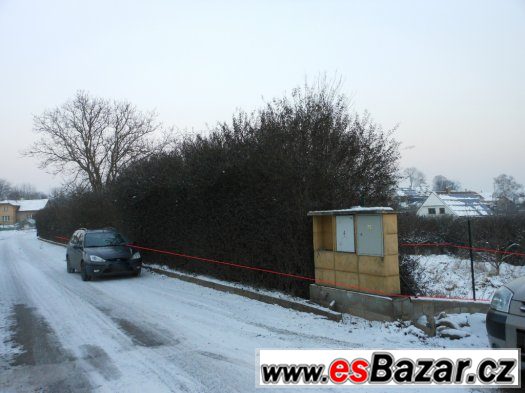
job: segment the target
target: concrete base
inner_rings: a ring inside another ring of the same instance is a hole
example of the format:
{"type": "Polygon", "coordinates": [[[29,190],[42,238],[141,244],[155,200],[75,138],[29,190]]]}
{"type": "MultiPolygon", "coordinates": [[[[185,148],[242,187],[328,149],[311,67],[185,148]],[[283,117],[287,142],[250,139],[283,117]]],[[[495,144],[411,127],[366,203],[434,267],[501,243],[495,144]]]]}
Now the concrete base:
{"type": "Polygon", "coordinates": [[[491,303],[484,301],[458,300],[423,298],[411,297],[406,299],[409,304],[406,311],[412,315],[420,315],[425,314],[436,315],[443,311],[449,313],[487,313],[491,303]]]}
{"type": "Polygon", "coordinates": [[[310,299],[315,302],[326,307],[335,301],[332,308],[337,311],[347,313],[370,320],[384,321],[405,320],[413,321],[416,325],[431,335],[435,335],[434,317],[442,311],[449,313],[486,313],[489,308],[489,302],[407,297],[390,297],[323,286],[316,284],[310,284],[310,299]],[[423,315],[427,316],[428,326],[419,326],[418,319],[423,315]]]}
{"type": "Polygon", "coordinates": [[[328,287],[315,284],[310,284],[310,299],[315,302],[321,305],[326,306],[335,301],[333,308],[337,311],[347,313],[370,320],[387,321],[393,321],[402,318],[404,298],[394,298],[366,293],[362,292],[350,291],[337,288],[328,287]]]}

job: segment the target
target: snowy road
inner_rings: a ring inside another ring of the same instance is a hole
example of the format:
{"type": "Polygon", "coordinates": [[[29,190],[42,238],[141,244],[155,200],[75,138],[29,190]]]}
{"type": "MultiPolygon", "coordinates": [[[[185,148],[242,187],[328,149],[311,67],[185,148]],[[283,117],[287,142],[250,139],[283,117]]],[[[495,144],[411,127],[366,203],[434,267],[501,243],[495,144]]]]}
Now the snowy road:
{"type": "MultiPolygon", "coordinates": [[[[298,312],[145,272],[141,278],[121,278],[82,282],[79,274],[66,274],[65,248],[38,241],[34,232],[0,231],[0,391],[5,392],[195,392],[246,392],[255,390],[255,354],[257,348],[383,348],[486,347],[486,337],[482,329],[482,316],[471,316],[472,337],[452,343],[443,339],[420,339],[411,329],[395,324],[371,323],[358,318],[347,317],[341,324],[317,316],[298,312]]],[[[452,391],[446,388],[432,391],[452,391]]]]}

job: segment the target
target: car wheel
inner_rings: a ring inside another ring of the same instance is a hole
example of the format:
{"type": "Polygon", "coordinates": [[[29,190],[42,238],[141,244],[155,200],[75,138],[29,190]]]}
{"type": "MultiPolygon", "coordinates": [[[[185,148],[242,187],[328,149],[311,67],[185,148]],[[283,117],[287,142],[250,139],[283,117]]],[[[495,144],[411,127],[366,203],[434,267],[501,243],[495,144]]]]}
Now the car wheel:
{"type": "Polygon", "coordinates": [[[70,266],[70,261],[68,256],[66,257],[67,267],[67,272],[70,273],[74,273],[75,271],[75,269],[70,266]]]}
{"type": "Polygon", "coordinates": [[[140,276],[141,272],[141,269],[139,269],[135,271],[132,273],[132,276],[136,277],[140,276]]]}
{"type": "Polygon", "coordinates": [[[81,277],[83,281],[89,281],[91,280],[91,276],[87,273],[85,265],[82,261],[81,264],[81,277]]]}

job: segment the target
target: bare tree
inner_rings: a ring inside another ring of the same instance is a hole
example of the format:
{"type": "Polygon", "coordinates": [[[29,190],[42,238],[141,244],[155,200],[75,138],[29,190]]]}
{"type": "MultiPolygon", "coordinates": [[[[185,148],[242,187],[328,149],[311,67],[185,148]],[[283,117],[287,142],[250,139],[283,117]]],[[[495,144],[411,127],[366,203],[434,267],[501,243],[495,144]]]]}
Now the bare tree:
{"type": "MultiPolygon", "coordinates": [[[[501,265],[508,260],[511,256],[510,254],[499,253],[491,254],[491,259],[489,259],[489,263],[495,268],[497,276],[501,274],[500,273],[501,265]]],[[[497,247],[497,250],[503,252],[510,252],[514,251],[520,247],[520,245],[516,243],[511,243],[505,246],[501,246],[497,247]]]]}
{"type": "Polygon", "coordinates": [[[426,178],[424,174],[416,168],[414,167],[408,167],[410,168],[406,168],[403,172],[404,177],[409,180],[409,187],[412,189],[424,187],[426,184],[426,178]]]}
{"type": "Polygon", "coordinates": [[[46,198],[46,194],[38,191],[36,189],[32,184],[26,183],[21,183],[23,184],[13,186],[7,181],[3,179],[0,179],[0,200],[10,199],[14,200],[23,199],[35,199],[46,198]]]}
{"type": "Polygon", "coordinates": [[[455,191],[459,190],[460,186],[460,183],[456,181],[452,180],[449,179],[442,175],[438,175],[433,178],[433,190],[436,191],[455,191]]]}
{"type": "Polygon", "coordinates": [[[100,191],[104,186],[113,182],[121,170],[133,162],[147,157],[165,148],[168,144],[167,134],[160,140],[154,140],[155,133],[161,129],[161,125],[157,122],[155,113],[144,113],[128,102],[114,101],[93,97],[79,90],[74,98],[57,108],[34,117],[34,131],[41,136],[25,154],[41,158],[40,166],[51,170],[54,174],[65,173],[73,176],[73,182],[88,186],[95,191],[100,191]]]}
{"type": "Polygon", "coordinates": [[[11,190],[11,185],[7,180],[1,179],[0,180],[0,200],[4,200],[8,198],[9,193],[11,190]]]}
{"type": "Polygon", "coordinates": [[[502,174],[494,178],[494,198],[502,198],[504,197],[511,201],[515,203],[519,196],[521,190],[522,192],[523,187],[521,184],[517,183],[513,176],[511,176],[504,174],[502,174]]]}
{"type": "Polygon", "coordinates": [[[24,183],[11,187],[11,188],[8,194],[8,199],[18,200],[21,199],[42,199],[47,197],[47,195],[37,190],[32,184],[28,183],[24,183]]]}

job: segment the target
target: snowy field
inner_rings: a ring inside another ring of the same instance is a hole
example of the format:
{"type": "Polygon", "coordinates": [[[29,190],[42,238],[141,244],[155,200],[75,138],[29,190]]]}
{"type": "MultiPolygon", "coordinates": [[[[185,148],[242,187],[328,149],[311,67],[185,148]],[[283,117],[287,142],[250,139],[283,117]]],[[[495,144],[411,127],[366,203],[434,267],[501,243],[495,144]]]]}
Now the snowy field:
{"type": "MultiPolygon", "coordinates": [[[[425,289],[427,295],[432,295],[452,297],[467,298],[471,299],[473,297],[471,279],[471,264],[469,259],[462,259],[449,255],[415,256],[417,267],[414,273],[421,287],[425,289]]],[[[525,276],[525,266],[515,266],[504,263],[500,266],[500,274],[497,275],[494,267],[489,262],[475,262],[474,267],[477,299],[485,299],[490,300],[493,294],[496,289],[518,277],[525,276]]]]}
{"type": "MultiPolygon", "coordinates": [[[[2,231],[0,235],[0,392],[34,391],[43,392],[242,392],[255,391],[255,353],[258,348],[321,348],[341,349],[362,348],[385,349],[412,348],[488,348],[483,314],[450,316],[458,322],[466,322],[469,337],[453,341],[443,338],[429,338],[409,324],[371,322],[347,315],[338,323],[313,315],[295,311],[146,272],[139,278],[121,278],[82,282],[79,275],[66,273],[64,248],[37,240],[34,231],[2,231]]],[[[432,392],[470,391],[464,389],[432,388],[432,392]]],[[[429,388],[411,388],[410,392],[424,392],[429,388]]],[[[359,391],[380,392],[377,388],[365,389],[359,391]]]]}

